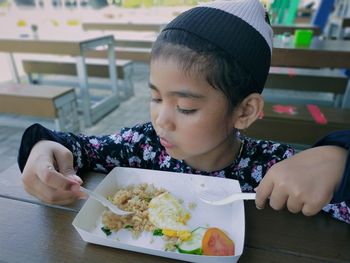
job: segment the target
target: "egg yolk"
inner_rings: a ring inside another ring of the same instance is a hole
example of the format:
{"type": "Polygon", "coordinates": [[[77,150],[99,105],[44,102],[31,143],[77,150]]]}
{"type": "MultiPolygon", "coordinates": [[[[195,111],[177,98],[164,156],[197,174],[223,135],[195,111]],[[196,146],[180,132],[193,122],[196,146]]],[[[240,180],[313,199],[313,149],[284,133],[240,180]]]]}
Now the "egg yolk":
{"type": "Polygon", "coordinates": [[[190,238],[191,236],[191,232],[184,230],[186,231],[178,231],[167,229],[163,229],[162,232],[165,235],[171,237],[177,237],[181,240],[186,240],[190,238]]]}

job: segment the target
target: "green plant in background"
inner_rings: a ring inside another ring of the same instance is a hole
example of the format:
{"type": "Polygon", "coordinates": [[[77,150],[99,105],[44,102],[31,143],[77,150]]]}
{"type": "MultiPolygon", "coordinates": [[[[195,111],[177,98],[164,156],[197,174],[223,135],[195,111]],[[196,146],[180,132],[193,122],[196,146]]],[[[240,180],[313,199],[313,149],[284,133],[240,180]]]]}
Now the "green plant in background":
{"type": "Polygon", "coordinates": [[[126,8],[136,8],[141,7],[143,1],[141,0],[123,0],[122,2],[122,6],[126,8]]]}
{"type": "Polygon", "coordinates": [[[26,20],[22,19],[19,19],[16,24],[17,24],[18,27],[26,27],[27,25],[27,24],[26,20]]]}
{"type": "Polygon", "coordinates": [[[196,0],[185,0],[185,4],[188,5],[197,5],[198,3],[198,1],[196,0]]]}
{"type": "Polygon", "coordinates": [[[59,21],[54,19],[52,19],[50,20],[51,24],[55,27],[58,27],[59,25],[59,21]]]}
{"type": "Polygon", "coordinates": [[[153,5],[153,0],[143,0],[143,6],[147,8],[154,6],[153,5]]]}
{"type": "Polygon", "coordinates": [[[0,0],[0,8],[2,8],[6,9],[10,7],[10,5],[9,1],[5,0],[0,0]]]}
{"type": "Polygon", "coordinates": [[[148,7],[157,6],[185,6],[183,5],[189,6],[193,6],[199,4],[197,3],[209,2],[214,0],[119,0],[119,1],[123,7],[130,8],[148,7]]]}

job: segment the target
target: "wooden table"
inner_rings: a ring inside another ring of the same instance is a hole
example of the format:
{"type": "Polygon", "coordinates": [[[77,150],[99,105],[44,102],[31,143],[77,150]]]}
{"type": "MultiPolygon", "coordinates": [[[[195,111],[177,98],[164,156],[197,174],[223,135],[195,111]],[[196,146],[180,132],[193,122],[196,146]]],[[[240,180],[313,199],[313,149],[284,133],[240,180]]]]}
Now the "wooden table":
{"type": "MultiPolygon", "coordinates": [[[[45,262],[177,262],[169,259],[91,244],[85,243],[71,224],[84,200],[70,207],[50,206],[42,204],[24,192],[17,167],[13,166],[0,174],[0,261],[5,262],[35,262],[39,260],[45,262]]],[[[322,213],[312,217],[306,217],[300,214],[295,215],[285,211],[276,212],[268,207],[261,211],[256,209],[253,202],[245,201],[246,213],[246,235],[244,252],[239,261],[248,263],[291,262],[309,263],[322,262],[333,262],[344,263],[350,261],[350,226],[331,218],[327,215],[322,213]]],[[[89,173],[85,178],[87,187],[94,188],[103,177],[99,174],[89,173]]]]}
{"type": "MultiPolygon", "coordinates": [[[[324,40],[314,37],[310,46],[308,47],[295,47],[292,38],[290,42],[285,43],[281,37],[275,37],[271,64],[272,66],[293,67],[318,68],[350,68],[350,44],[345,40],[324,40]]],[[[343,97],[343,101],[342,108],[350,108],[350,81],[348,81],[347,89],[343,97]]]]}
{"type": "Polygon", "coordinates": [[[321,35],[321,31],[319,26],[314,25],[310,24],[299,24],[289,25],[285,25],[279,24],[281,25],[272,25],[272,30],[273,28],[274,35],[284,34],[285,33],[289,33],[292,35],[294,35],[295,30],[300,30],[298,29],[305,30],[312,30],[314,36],[318,36],[321,35]]]}
{"type": "Polygon", "coordinates": [[[254,138],[284,142],[298,145],[312,145],[320,139],[337,130],[347,130],[350,126],[350,110],[346,109],[341,109],[333,107],[325,107],[312,105],[284,104],[278,104],[265,102],[263,113],[263,118],[257,120],[247,129],[241,132],[246,136],[254,138]],[[316,115],[321,117],[327,123],[323,123],[314,116],[315,112],[319,112],[316,115]],[[291,113],[287,112],[291,109],[291,113]]]}
{"type": "Polygon", "coordinates": [[[144,21],[137,22],[133,21],[123,21],[117,20],[119,21],[90,21],[82,22],[82,26],[83,30],[89,31],[90,30],[109,31],[118,30],[147,31],[151,31],[160,32],[163,27],[168,23],[164,21],[155,22],[149,21],[150,22],[144,21]]]}
{"type": "Polygon", "coordinates": [[[13,77],[14,81],[18,83],[20,81],[17,70],[13,53],[64,55],[75,57],[78,75],[80,90],[80,94],[82,101],[82,109],[84,116],[85,125],[90,126],[106,114],[119,105],[117,86],[117,74],[115,69],[114,36],[93,36],[73,33],[64,34],[52,33],[49,35],[43,35],[38,38],[30,38],[28,37],[22,38],[18,36],[0,36],[0,52],[8,53],[13,77]],[[111,95],[105,97],[97,103],[93,104],[90,97],[87,72],[85,62],[86,52],[102,46],[107,46],[105,58],[109,59],[110,64],[109,68],[111,84],[111,95]]]}

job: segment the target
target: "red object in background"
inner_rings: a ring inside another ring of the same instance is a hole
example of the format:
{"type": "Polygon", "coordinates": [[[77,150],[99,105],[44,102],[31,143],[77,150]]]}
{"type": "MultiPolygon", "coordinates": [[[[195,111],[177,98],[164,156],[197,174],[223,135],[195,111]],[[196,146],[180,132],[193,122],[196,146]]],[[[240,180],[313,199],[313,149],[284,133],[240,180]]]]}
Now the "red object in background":
{"type": "Polygon", "coordinates": [[[296,70],[293,68],[288,68],[287,73],[288,71],[288,76],[291,77],[295,77],[296,75],[296,70]]]}
{"type": "Polygon", "coordinates": [[[285,105],[274,105],[273,107],[273,111],[277,113],[284,114],[292,115],[296,115],[297,113],[296,108],[295,106],[285,105]]]}
{"type": "Polygon", "coordinates": [[[326,118],[318,106],[309,104],[310,105],[307,105],[309,112],[313,118],[316,123],[319,124],[325,125],[328,122],[326,118]]]}

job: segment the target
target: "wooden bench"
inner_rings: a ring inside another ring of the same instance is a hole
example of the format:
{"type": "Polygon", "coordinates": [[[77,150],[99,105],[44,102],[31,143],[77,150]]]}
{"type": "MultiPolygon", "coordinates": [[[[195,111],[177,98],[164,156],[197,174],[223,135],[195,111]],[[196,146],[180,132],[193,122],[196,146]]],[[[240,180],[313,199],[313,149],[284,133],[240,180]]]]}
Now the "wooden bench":
{"type": "MultiPolygon", "coordinates": [[[[37,56],[22,59],[22,64],[24,71],[27,75],[30,83],[34,83],[33,74],[47,74],[64,75],[77,76],[76,62],[75,62],[74,58],[68,57],[46,56],[37,56]]],[[[132,78],[133,70],[133,65],[132,61],[128,60],[124,60],[118,59],[116,62],[116,67],[118,79],[122,81],[121,90],[126,98],[127,97],[134,95],[132,78]]],[[[92,58],[88,58],[86,61],[87,71],[87,75],[90,77],[109,78],[109,74],[108,61],[105,59],[92,58]]]]}
{"type": "Polygon", "coordinates": [[[313,105],[280,105],[268,103],[265,103],[264,110],[260,120],[259,118],[251,127],[241,133],[250,137],[254,137],[260,139],[266,139],[296,144],[312,145],[313,144],[322,137],[333,131],[346,129],[350,129],[350,110],[330,107],[324,107],[313,105]]]}
{"type": "Polygon", "coordinates": [[[73,88],[50,86],[39,86],[23,84],[17,84],[9,83],[9,84],[0,84],[0,113],[21,115],[52,119],[55,121],[56,129],[62,131],[79,132],[80,127],[77,110],[77,105],[75,92],[73,88]]]}
{"type": "Polygon", "coordinates": [[[347,76],[338,69],[312,69],[298,68],[276,67],[271,67],[269,73],[265,86],[265,88],[272,89],[278,89],[299,91],[308,92],[322,92],[331,93],[335,95],[334,106],[340,106],[342,97],[346,91],[348,79],[347,76]]]}
{"type": "Polygon", "coordinates": [[[310,91],[327,92],[338,94],[344,94],[347,84],[348,79],[346,75],[337,69],[333,70],[329,69],[315,69],[295,68],[275,67],[271,67],[269,73],[265,86],[266,88],[270,88],[274,89],[279,88],[294,90],[306,91],[310,91]]]}

